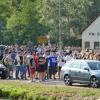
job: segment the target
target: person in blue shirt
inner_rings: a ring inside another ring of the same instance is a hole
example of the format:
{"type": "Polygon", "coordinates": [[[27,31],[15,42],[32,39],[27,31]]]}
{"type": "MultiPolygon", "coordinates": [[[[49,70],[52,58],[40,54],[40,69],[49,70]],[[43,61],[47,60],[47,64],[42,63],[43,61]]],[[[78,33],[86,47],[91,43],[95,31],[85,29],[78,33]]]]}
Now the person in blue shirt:
{"type": "Polygon", "coordinates": [[[49,73],[49,79],[52,79],[52,74],[53,76],[53,78],[56,79],[55,77],[57,65],[57,57],[55,52],[50,52],[50,56],[48,56],[48,61],[49,73]]]}

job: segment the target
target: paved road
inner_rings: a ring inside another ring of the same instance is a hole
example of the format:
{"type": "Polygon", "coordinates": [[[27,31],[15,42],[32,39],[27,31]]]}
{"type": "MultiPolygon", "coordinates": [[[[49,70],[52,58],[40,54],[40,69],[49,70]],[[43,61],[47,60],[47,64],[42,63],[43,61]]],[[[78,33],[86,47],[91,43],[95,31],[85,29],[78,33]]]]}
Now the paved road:
{"type": "MultiPolygon", "coordinates": [[[[60,80],[49,80],[45,82],[40,82],[42,83],[50,85],[54,85],[65,86],[64,82],[60,80]]],[[[78,87],[88,87],[88,85],[83,84],[73,83],[72,87],[73,86],[78,87]]]]}
{"type": "Polygon", "coordinates": [[[53,85],[64,85],[64,82],[60,80],[48,80],[44,82],[40,82],[43,83],[53,85]]]}
{"type": "MultiPolygon", "coordinates": [[[[51,85],[61,86],[65,86],[64,82],[60,80],[47,80],[44,82],[39,82],[39,80],[36,80],[35,83],[39,83],[51,85]]],[[[7,79],[9,80],[0,80],[1,81],[10,81],[19,82],[22,83],[20,82],[27,83],[31,83],[27,80],[11,80],[7,79]]],[[[79,87],[89,87],[87,85],[74,83],[72,86],[79,87]]],[[[30,82],[33,83],[34,85],[34,82],[30,82]]]]}

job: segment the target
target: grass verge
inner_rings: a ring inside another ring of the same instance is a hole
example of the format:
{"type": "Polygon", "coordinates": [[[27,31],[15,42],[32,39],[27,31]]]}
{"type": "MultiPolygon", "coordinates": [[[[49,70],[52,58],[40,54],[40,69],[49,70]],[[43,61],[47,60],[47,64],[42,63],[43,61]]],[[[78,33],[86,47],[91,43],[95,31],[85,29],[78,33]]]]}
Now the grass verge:
{"type": "Polygon", "coordinates": [[[88,99],[84,99],[85,100],[95,100],[99,98],[100,96],[100,89],[98,88],[94,89],[94,88],[83,87],[67,86],[54,85],[50,85],[39,83],[29,83],[21,81],[0,81],[0,97],[7,97],[13,100],[83,100],[83,99],[83,98],[87,98],[88,99]],[[76,98],[78,99],[75,99],[76,98]]]}

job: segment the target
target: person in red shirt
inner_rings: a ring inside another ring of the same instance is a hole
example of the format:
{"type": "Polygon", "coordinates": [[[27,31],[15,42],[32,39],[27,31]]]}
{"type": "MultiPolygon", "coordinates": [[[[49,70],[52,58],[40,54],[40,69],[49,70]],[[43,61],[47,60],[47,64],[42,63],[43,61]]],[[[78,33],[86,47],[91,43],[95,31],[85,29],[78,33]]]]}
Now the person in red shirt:
{"type": "Polygon", "coordinates": [[[38,76],[39,68],[39,61],[38,52],[34,51],[33,52],[33,57],[36,67],[36,71],[35,78],[38,79],[39,77],[38,78],[39,74],[38,76]]]}
{"type": "Polygon", "coordinates": [[[29,66],[30,74],[30,82],[31,82],[35,81],[35,77],[36,67],[35,62],[33,58],[31,58],[29,64],[30,62],[29,66]]]}

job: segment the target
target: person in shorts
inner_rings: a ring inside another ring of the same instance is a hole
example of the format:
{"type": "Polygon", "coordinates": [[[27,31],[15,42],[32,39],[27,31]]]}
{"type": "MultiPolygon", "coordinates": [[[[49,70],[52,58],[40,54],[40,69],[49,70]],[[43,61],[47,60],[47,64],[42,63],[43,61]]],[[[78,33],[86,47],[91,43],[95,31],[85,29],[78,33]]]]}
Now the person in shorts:
{"type": "Polygon", "coordinates": [[[60,80],[60,75],[62,66],[66,63],[65,62],[63,59],[60,61],[59,60],[58,67],[58,76],[60,80]]]}
{"type": "Polygon", "coordinates": [[[57,57],[55,52],[50,52],[50,56],[48,56],[48,61],[49,73],[49,79],[52,79],[52,75],[53,75],[53,79],[56,79],[55,76],[57,69],[57,57]]]}
{"type": "Polygon", "coordinates": [[[31,82],[35,81],[35,77],[36,67],[35,62],[33,58],[33,56],[30,60],[29,68],[30,74],[30,80],[31,82]]]}
{"type": "Polygon", "coordinates": [[[46,61],[45,57],[41,56],[39,58],[39,77],[40,81],[45,81],[46,72],[47,68],[46,65],[46,61]]]}

